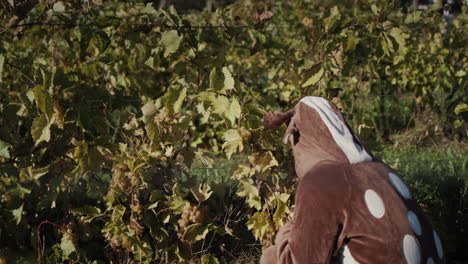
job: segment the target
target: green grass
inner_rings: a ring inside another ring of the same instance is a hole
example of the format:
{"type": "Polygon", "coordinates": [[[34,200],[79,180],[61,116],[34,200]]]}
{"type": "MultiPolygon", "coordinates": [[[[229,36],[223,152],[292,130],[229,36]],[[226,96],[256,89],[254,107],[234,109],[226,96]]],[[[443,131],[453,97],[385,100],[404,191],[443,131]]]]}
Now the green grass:
{"type": "Polygon", "coordinates": [[[437,151],[399,150],[395,150],[388,148],[377,154],[379,156],[391,166],[398,170],[400,174],[409,186],[414,196],[429,217],[439,233],[443,242],[447,258],[450,263],[458,263],[454,261],[468,261],[468,254],[465,247],[468,243],[468,157],[467,153],[454,153],[450,151],[437,151]]]}

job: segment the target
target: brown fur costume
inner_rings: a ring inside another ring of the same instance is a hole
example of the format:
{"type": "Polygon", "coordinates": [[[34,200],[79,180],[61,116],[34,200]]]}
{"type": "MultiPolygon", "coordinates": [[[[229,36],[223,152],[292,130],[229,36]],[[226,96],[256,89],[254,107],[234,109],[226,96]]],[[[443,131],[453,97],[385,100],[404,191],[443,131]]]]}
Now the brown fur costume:
{"type": "Polygon", "coordinates": [[[285,122],[289,122],[285,137],[285,142],[291,142],[294,155],[296,172],[300,180],[297,190],[295,202],[294,221],[286,224],[278,233],[274,245],[264,251],[261,260],[261,264],[354,263],[402,263],[417,264],[444,263],[444,256],[442,246],[437,233],[415,200],[408,188],[394,170],[376,158],[364,148],[335,106],[321,97],[305,97],[290,111],[283,113],[277,111],[267,114],[264,119],[265,126],[269,128],[277,127],[285,122]]]}

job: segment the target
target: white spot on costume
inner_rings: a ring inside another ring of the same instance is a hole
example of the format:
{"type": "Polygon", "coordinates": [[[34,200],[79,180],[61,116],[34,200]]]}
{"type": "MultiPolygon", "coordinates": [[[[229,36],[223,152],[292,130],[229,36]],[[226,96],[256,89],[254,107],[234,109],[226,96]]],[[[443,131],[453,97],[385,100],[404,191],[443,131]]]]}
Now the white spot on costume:
{"type": "Polygon", "coordinates": [[[421,257],[419,245],[417,239],[413,236],[409,235],[405,235],[403,239],[403,250],[404,254],[407,264],[419,264],[421,260],[421,257]]]}
{"type": "Polygon", "coordinates": [[[420,222],[417,216],[413,211],[409,211],[407,214],[407,217],[411,227],[413,231],[416,235],[420,236],[422,232],[422,228],[421,227],[420,222]]]}
{"type": "Polygon", "coordinates": [[[389,172],[388,175],[389,181],[401,196],[406,199],[410,199],[411,198],[411,194],[409,189],[401,179],[395,174],[391,172],[389,172]]]}
{"type": "Polygon", "coordinates": [[[444,253],[443,252],[442,244],[440,239],[436,231],[434,229],[433,233],[435,244],[439,258],[442,258],[444,253]]]}
{"type": "Polygon", "coordinates": [[[365,191],[365,195],[364,196],[366,204],[368,208],[368,209],[373,216],[377,218],[381,218],[384,215],[385,211],[384,203],[380,197],[375,191],[369,189],[365,191]]]}

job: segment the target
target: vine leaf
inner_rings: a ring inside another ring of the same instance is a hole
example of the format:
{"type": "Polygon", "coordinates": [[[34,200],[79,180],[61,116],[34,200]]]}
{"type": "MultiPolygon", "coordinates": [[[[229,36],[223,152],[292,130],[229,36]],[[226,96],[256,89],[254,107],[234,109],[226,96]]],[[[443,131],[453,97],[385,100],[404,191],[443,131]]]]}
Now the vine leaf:
{"type": "Polygon", "coordinates": [[[51,137],[51,133],[50,128],[54,121],[54,118],[51,119],[49,123],[46,116],[42,115],[36,118],[35,118],[32,124],[31,131],[31,135],[35,143],[35,146],[39,145],[41,142],[46,141],[44,142],[49,142],[51,137]]]}
{"type": "Polygon", "coordinates": [[[463,103],[464,104],[459,104],[455,107],[454,112],[455,114],[459,114],[463,112],[468,111],[468,105],[463,103]]]}
{"type": "Polygon", "coordinates": [[[186,97],[187,92],[187,88],[183,88],[181,91],[175,88],[171,87],[165,95],[161,99],[165,106],[168,111],[168,114],[171,115],[175,113],[179,113],[183,102],[186,97]]]}
{"type": "Polygon", "coordinates": [[[164,57],[166,57],[172,54],[177,51],[183,38],[183,36],[179,36],[177,31],[175,30],[170,30],[162,33],[160,44],[165,48],[164,57]]]}
{"type": "Polygon", "coordinates": [[[212,105],[214,109],[214,113],[215,113],[222,116],[228,108],[230,105],[229,99],[225,96],[222,96],[222,95],[215,98],[212,98],[211,101],[212,105]]]}
{"type": "Polygon", "coordinates": [[[235,170],[232,176],[233,179],[240,180],[247,177],[251,176],[253,174],[253,170],[248,166],[244,165],[240,164],[242,165],[239,165],[236,171],[235,170]]]}
{"type": "Polygon", "coordinates": [[[182,196],[175,194],[171,197],[172,199],[168,204],[170,209],[176,212],[177,213],[183,213],[190,204],[191,203],[187,201],[182,198],[182,196]]]}
{"type": "Polygon", "coordinates": [[[248,230],[253,230],[254,235],[256,239],[260,239],[264,237],[264,236],[267,232],[270,226],[268,222],[268,217],[266,213],[264,212],[257,212],[248,220],[247,225],[248,230]]]}
{"type": "Polygon", "coordinates": [[[238,196],[250,199],[251,198],[253,198],[259,196],[259,192],[258,190],[253,184],[252,180],[248,179],[250,180],[243,180],[239,181],[238,189],[237,194],[238,196]]]}
{"type": "Polygon", "coordinates": [[[217,68],[218,67],[213,67],[210,73],[210,89],[221,92],[221,93],[225,94],[224,87],[225,77],[222,71],[217,68]]]}
{"type": "Polygon", "coordinates": [[[97,30],[99,31],[94,32],[96,37],[98,41],[98,46],[100,53],[103,53],[109,46],[111,42],[111,41],[108,36],[107,33],[102,30],[97,30]]]}
{"type": "Polygon", "coordinates": [[[20,174],[20,176],[31,179],[36,180],[37,180],[48,173],[50,168],[50,165],[47,165],[47,166],[39,168],[35,168],[32,166],[26,167],[28,168],[21,169],[20,174]]]}
{"type": "Polygon", "coordinates": [[[197,200],[199,202],[203,202],[210,198],[211,194],[212,196],[213,191],[211,191],[211,189],[209,185],[204,185],[206,186],[201,185],[196,188],[191,188],[191,191],[194,196],[197,200]]]}
{"type": "Polygon", "coordinates": [[[76,252],[76,250],[75,246],[72,241],[71,234],[66,233],[62,236],[61,240],[60,247],[63,253],[63,254],[62,258],[65,260],[69,258],[70,255],[74,252],[76,252]]]}
{"type": "Polygon", "coordinates": [[[40,111],[46,115],[48,120],[52,118],[53,112],[53,103],[52,98],[49,93],[45,88],[44,86],[40,85],[33,87],[33,92],[36,103],[40,111]]]}
{"type": "Polygon", "coordinates": [[[227,67],[223,67],[222,71],[224,75],[224,86],[223,90],[227,91],[231,90],[235,88],[235,81],[231,73],[227,67]]]}
{"type": "Polygon", "coordinates": [[[88,205],[81,207],[72,209],[71,212],[75,215],[81,216],[81,218],[84,222],[89,223],[93,220],[97,218],[102,215],[101,210],[100,208],[88,205]]]}
{"type": "Polygon", "coordinates": [[[405,32],[404,34],[400,28],[393,27],[390,31],[389,34],[398,44],[398,50],[400,51],[404,49],[405,47],[405,39],[409,37],[408,36],[405,32]]]}
{"type": "Polygon", "coordinates": [[[30,194],[31,192],[31,190],[25,188],[19,184],[17,182],[16,186],[8,191],[11,194],[19,198],[23,199],[26,194],[30,194]]]}
{"type": "Polygon", "coordinates": [[[9,144],[1,140],[0,141],[0,157],[6,158],[8,159],[10,158],[10,154],[8,149],[10,146],[9,144]]]}
{"type": "Polygon", "coordinates": [[[324,73],[324,70],[322,66],[321,68],[321,64],[317,64],[310,69],[305,72],[305,75],[307,79],[302,85],[302,87],[306,87],[309,86],[314,85],[318,82],[319,82],[322,77],[324,73]]]}
{"type": "Polygon", "coordinates": [[[22,217],[23,209],[24,204],[21,204],[21,206],[19,208],[11,210],[11,212],[15,221],[17,225],[21,222],[22,217]]]}
{"type": "Polygon", "coordinates": [[[183,88],[182,91],[179,92],[179,95],[177,99],[174,103],[173,108],[174,113],[179,113],[181,109],[182,104],[185,98],[186,98],[187,92],[187,88],[183,88]]]}
{"type": "Polygon", "coordinates": [[[233,126],[235,123],[236,118],[239,118],[241,114],[241,108],[239,103],[237,99],[235,98],[234,97],[229,105],[229,108],[224,112],[224,116],[230,121],[233,126]]]}
{"type": "Polygon", "coordinates": [[[273,155],[269,150],[268,152],[260,153],[254,153],[253,155],[249,156],[249,160],[257,171],[261,172],[265,172],[268,169],[275,166],[278,166],[279,164],[273,155]]]}
{"type": "Polygon", "coordinates": [[[284,224],[283,221],[285,214],[291,213],[290,212],[288,205],[288,201],[290,197],[290,194],[284,193],[279,193],[275,192],[275,194],[269,198],[271,203],[275,204],[276,209],[273,215],[273,219],[278,226],[282,226],[284,224]]]}
{"type": "Polygon", "coordinates": [[[219,263],[218,259],[210,254],[205,254],[207,255],[203,255],[201,259],[201,263],[204,264],[219,264],[219,263]]]}
{"type": "Polygon", "coordinates": [[[62,13],[65,12],[65,6],[63,2],[59,1],[59,2],[54,3],[53,7],[53,11],[58,13],[62,13]]]}
{"type": "Polygon", "coordinates": [[[250,207],[255,208],[258,210],[262,209],[261,208],[261,200],[260,198],[258,189],[253,185],[253,181],[250,179],[239,180],[237,195],[245,198],[247,203],[250,207]]]}
{"type": "Polygon", "coordinates": [[[231,155],[237,151],[242,151],[244,147],[243,148],[242,138],[238,131],[234,129],[229,129],[224,135],[224,139],[225,141],[222,146],[229,160],[231,156],[231,155]]]}
{"type": "Polygon", "coordinates": [[[81,141],[76,144],[75,149],[73,155],[74,159],[77,161],[78,165],[77,169],[79,169],[81,173],[85,173],[91,171],[95,172],[100,170],[103,159],[101,154],[95,146],[91,146],[85,141],[81,141]]]}
{"type": "Polygon", "coordinates": [[[197,223],[196,223],[187,227],[186,231],[185,231],[183,236],[183,240],[190,242],[195,242],[199,240],[204,239],[210,230],[211,225],[204,225],[197,223]]]}

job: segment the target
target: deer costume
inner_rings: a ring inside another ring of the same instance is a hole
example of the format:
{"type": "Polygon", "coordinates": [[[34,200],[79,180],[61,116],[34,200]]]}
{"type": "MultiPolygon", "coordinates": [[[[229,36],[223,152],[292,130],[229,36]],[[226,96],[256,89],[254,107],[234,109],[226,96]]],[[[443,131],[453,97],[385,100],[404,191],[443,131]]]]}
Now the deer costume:
{"type": "Polygon", "coordinates": [[[336,106],[322,98],[309,96],[304,98],[290,111],[283,113],[277,111],[268,113],[264,118],[265,128],[275,128],[285,122],[289,122],[284,139],[285,143],[291,143],[294,155],[296,173],[300,180],[297,189],[293,222],[286,223],[278,232],[274,245],[266,249],[262,254],[261,264],[356,263],[372,263],[381,264],[390,263],[427,264],[444,262],[443,249],[438,235],[407,187],[397,173],[366,150],[353,132],[336,106]]]}

